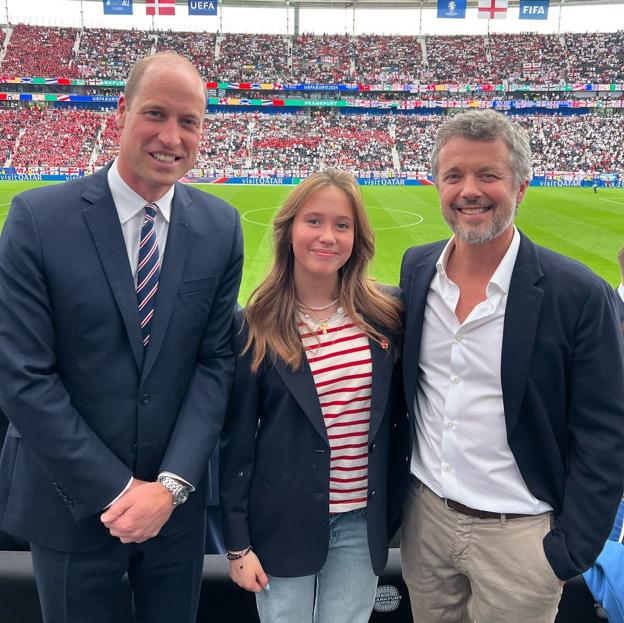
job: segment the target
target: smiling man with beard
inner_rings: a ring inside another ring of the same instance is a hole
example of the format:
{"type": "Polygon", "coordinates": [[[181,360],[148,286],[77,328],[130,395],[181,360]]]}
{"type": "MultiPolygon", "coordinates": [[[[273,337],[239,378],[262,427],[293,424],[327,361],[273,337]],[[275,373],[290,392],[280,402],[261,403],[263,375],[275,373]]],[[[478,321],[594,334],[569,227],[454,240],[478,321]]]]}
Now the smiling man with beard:
{"type": "Polygon", "coordinates": [[[442,125],[432,155],[432,169],[444,217],[454,234],[450,240],[409,249],[404,256],[401,272],[406,314],[403,362],[405,392],[412,425],[411,475],[403,523],[402,562],[415,622],[546,623],[554,620],[564,581],[588,568],[602,548],[621,497],[624,454],[624,373],[622,344],[612,288],[583,265],[534,244],[514,226],[514,217],[527,189],[531,171],[531,153],[527,133],[503,115],[490,111],[469,111],[442,125]]]}

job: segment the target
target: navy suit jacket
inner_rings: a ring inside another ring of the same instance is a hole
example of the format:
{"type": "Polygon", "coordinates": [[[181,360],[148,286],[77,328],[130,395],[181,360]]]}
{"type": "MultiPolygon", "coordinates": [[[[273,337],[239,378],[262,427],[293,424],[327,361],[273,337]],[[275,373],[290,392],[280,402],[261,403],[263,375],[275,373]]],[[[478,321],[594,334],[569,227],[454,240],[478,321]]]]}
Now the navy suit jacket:
{"type": "MultiPolygon", "coordinates": [[[[267,574],[285,577],[310,575],[320,570],[327,558],[329,539],[329,504],[330,448],[325,424],[312,374],[305,356],[299,369],[294,370],[279,360],[273,363],[268,356],[256,375],[250,372],[252,353],[248,351],[237,362],[230,406],[222,434],[221,449],[221,498],[226,548],[240,550],[252,544],[267,574]]],[[[389,535],[396,529],[402,502],[400,495],[407,472],[407,419],[402,405],[400,385],[393,384],[395,343],[385,350],[369,339],[373,371],[368,453],[368,491],[367,514],[369,550],[374,571],[379,575],[386,564],[389,535]]],[[[234,338],[236,351],[241,352],[247,337],[245,327],[241,333],[242,312],[237,312],[234,338]]]]}
{"type": "Polygon", "coordinates": [[[0,462],[0,529],[20,538],[65,551],[95,550],[112,538],[99,519],[101,511],[123,490],[132,475],[152,482],[161,470],[173,472],[196,486],[187,503],[175,510],[161,533],[170,534],[204,518],[207,462],[221,429],[234,368],[230,330],[242,267],[242,241],[238,214],[231,206],[205,193],[176,183],[166,248],[162,265],[149,346],[143,349],[135,288],[117,213],[108,186],[106,168],[91,176],[64,184],[28,191],[15,198],[0,240],[0,407],[11,421],[0,462]]]}
{"type": "Polygon", "coordinates": [[[619,293],[618,288],[616,288],[615,292],[616,302],[620,323],[624,326],[624,301],[621,297],[619,293]]]}
{"type": "MultiPolygon", "coordinates": [[[[501,377],[508,442],[527,487],[534,496],[549,503],[554,509],[555,526],[544,539],[545,554],[557,576],[565,580],[587,569],[598,555],[609,533],[622,493],[624,465],[624,373],[622,337],[618,323],[612,289],[583,265],[534,244],[523,235],[511,281],[506,308],[502,348],[501,377]]],[[[405,391],[410,417],[414,419],[414,405],[423,319],[429,286],[439,257],[446,241],[409,249],[402,260],[401,281],[405,296],[406,318],[403,363],[405,391]]]]}

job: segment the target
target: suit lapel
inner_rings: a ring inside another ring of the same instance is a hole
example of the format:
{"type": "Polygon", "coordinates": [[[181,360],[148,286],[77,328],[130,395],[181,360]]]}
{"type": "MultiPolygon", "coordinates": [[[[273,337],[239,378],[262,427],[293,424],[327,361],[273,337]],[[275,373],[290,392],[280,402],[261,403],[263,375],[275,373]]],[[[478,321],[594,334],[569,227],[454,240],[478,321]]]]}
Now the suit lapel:
{"type": "Polygon", "coordinates": [[[501,381],[508,439],[518,420],[526,385],[543,298],[543,291],[534,284],[543,276],[538,260],[535,247],[523,234],[512,277],[506,306],[501,361],[501,381]]]}
{"type": "Polygon", "coordinates": [[[138,369],[143,365],[143,347],[135,288],[117,212],[108,187],[107,178],[108,166],[91,177],[87,188],[81,197],[89,204],[82,212],[92,237],[107,279],[122,317],[138,369]]]}
{"type": "Polygon", "coordinates": [[[326,427],[322,413],[316,387],[314,383],[313,375],[305,355],[303,355],[300,367],[296,370],[294,370],[280,360],[276,361],[275,368],[290,392],[304,412],[317,432],[329,447],[329,442],[326,427]]]}
{"type": "Polygon", "coordinates": [[[388,348],[384,349],[374,340],[369,339],[369,344],[372,362],[372,389],[370,419],[369,432],[369,440],[374,439],[384,416],[389,393],[388,389],[390,386],[394,366],[393,347],[390,343],[388,348]]]}
{"type": "Polygon", "coordinates": [[[171,219],[168,231],[165,253],[162,261],[157,294],[155,302],[154,315],[150,332],[150,342],[146,351],[142,374],[142,379],[146,378],[157,357],[163,341],[176,300],[183,269],[189,249],[189,239],[192,228],[190,211],[191,201],[190,196],[182,184],[176,184],[174,198],[172,205],[171,219]]]}
{"type": "Polygon", "coordinates": [[[418,373],[418,367],[425,310],[429,286],[435,272],[435,265],[444,246],[442,244],[428,248],[414,264],[409,278],[409,282],[404,284],[405,322],[405,328],[403,352],[403,377],[406,401],[409,412],[412,414],[418,373]]]}

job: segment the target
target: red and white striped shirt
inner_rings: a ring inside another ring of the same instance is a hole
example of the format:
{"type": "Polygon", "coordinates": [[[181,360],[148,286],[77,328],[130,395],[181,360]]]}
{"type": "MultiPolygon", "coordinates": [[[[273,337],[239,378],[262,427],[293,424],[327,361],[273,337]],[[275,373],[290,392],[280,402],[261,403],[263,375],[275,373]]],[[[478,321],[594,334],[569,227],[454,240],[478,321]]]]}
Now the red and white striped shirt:
{"type": "Polygon", "coordinates": [[[370,418],[372,379],[372,363],[368,338],[344,313],[337,313],[327,321],[326,333],[320,332],[303,321],[299,323],[301,337],[317,390],[331,450],[329,512],[334,513],[346,512],[367,506],[368,474],[368,437],[370,418]]]}

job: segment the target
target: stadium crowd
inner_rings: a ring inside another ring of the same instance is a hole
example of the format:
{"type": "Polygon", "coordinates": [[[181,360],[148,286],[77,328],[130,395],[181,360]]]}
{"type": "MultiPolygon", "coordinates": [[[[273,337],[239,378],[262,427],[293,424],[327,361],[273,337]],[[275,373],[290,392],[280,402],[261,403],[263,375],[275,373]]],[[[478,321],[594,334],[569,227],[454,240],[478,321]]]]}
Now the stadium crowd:
{"type": "MultiPolygon", "coordinates": [[[[246,113],[219,113],[206,116],[197,167],[213,175],[229,175],[244,170],[276,172],[317,170],[326,166],[337,166],[353,172],[410,172],[426,175],[429,171],[429,155],[439,126],[445,117],[438,115],[385,115],[357,114],[273,115],[254,111],[246,113]]],[[[0,109],[0,155],[13,166],[71,166],[85,168],[104,165],[114,157],[119,137],[113,114],[79,109],[0,109]]],[[[530,132],[536,172],[557,171],[580,171],[592,173],[619,169],[624,161],[624,114],[609,116],[591,114],[574,116],[544,115],[520,116],[517,120],[530,132]]]]}
{"type": "MultiPolygon", "coordinates": [[[[130,66],[140,57],[157,50],[170,50],[188,56],[207,80],[264,82],[337,83],[464,83],[509,81],[516,83],[604,82],[624,80],[624,32],[553,35],[535,33],[414,37],[400,36],[361,35],[356,37],[303,34],[296,37],[260,34],[231,34],[217,35],[193,32],[153,32],[130,30],[53,28],[18,24],[11,30],[5,59],[0,63],[0,74],[17,76],[66,77],[124,79],[130,66]]],[[[5,32],[0,29],[0,47],[5,32]]]]}
{"type": "Polygon", "coordinates": [[[34,108],[21,118],[21,125],[23,131],[18,144],[11,151],[11,164],[16,167],[27,166],[67,166],[87,168],[95,145],[96,137],[102,122],[102,116],[96,112],[80,109],[44,109],[34,108]]]}

